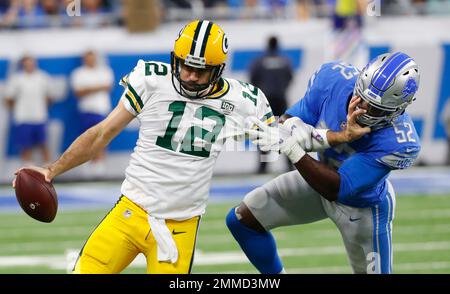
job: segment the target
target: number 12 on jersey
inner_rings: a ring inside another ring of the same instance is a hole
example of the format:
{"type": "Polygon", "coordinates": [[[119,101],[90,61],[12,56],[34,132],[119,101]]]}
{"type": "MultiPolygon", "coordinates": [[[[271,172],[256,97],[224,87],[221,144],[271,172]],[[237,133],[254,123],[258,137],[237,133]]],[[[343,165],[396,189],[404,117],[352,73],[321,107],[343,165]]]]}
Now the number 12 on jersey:
{"type": "MultiPolygon", "coordinates": [[[[205,106],[200,106],[195,112],[194,117],[203,121],[206,117],[216,122],[215,125],[211,131],[206,130],[198,126],[191,126],[187,131],[183,137],[179,151],[183,153],[201,157],[209,157],[212,144],[216,141],[217,137],[225,124],[225,115],[205,106]],[[197,145],[196,142],[200,142],[197,145]]],[[[164,136],[158,136],[156,143],[160,147],[174,151],[177,151],[179,143],[173,140],[173,137],[177,131],[185,111],[186,102],[180,101],[173,101],[169,106],[168,110],[173,113],[165,132],[164,136]]]]}

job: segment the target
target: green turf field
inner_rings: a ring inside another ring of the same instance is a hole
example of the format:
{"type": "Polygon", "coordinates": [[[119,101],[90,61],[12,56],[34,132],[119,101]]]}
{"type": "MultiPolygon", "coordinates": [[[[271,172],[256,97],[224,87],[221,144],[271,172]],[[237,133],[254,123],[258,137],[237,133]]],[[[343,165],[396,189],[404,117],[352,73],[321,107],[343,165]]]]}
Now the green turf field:
{"type": "MultiPolygon", "coordinates": [[[[61,211],[54,222],[50,224],[38,223],[22,213],[1,213],[0,218],[0,273],[65,273],[68,263],[75,258],[77,253],[90,233],[109,209],[97,211],[61,211]]],[[[427,196],[425,197],[398,197],[396,214],[393,231],[394,251],[394,273],[450,273],[450,196],[427,196]]],[[[289,273],[351,273],[339,233],[330,220],[325,220],[314,224],[276,229],[274,233],[285,267],[289,273]]],[[[226,228],[224,221],[225,216],[231,206],[237,203],[210,203],[200,229],[196,255],[192,273],[256,273],[255,269],[251,266],[226,228]]],[[[144,259],[139,257],[124,273],[145,273],[144,259]]]]}

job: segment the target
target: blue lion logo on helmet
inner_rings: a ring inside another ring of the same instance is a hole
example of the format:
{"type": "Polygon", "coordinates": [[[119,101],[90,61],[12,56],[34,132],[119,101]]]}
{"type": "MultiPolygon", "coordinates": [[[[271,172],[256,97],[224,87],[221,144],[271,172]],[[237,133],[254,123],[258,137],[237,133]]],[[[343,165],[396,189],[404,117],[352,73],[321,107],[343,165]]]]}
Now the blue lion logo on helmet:
{"type": "Polygon", "coordinates": [[[405,87],[402,92],[404,94],[404,98],[405,98],[410,95],[415,93],[417,91],[418,87],[416,82],[413,78],[409,78],[405,86],[405,87]]]}

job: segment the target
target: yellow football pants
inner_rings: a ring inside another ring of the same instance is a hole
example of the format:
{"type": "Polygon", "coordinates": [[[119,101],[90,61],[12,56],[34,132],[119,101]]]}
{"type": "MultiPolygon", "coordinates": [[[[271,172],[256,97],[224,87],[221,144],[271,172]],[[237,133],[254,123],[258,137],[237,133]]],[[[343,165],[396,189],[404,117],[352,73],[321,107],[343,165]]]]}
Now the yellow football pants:
{"type": "Polygon", "coordinates": [[[74,268],[73,273],[95,273],[102,274],[119,273],[127,267],[135,258],[139,253],[143,253],[146,257],[147,263],[147,273],[176,274],[188,274],[191,270],[197,234],[200,220],[200,216],[183,221],[166,220],[166,224],[171,232],[178,249],[178,258],[177,263],[159,262],[157,258],[157,245],[150,228],[147,217],[147,213],[141,208],[123,195],[114,207],[105,217],[93,232],[86,242],[80,253],[74,268]]]}

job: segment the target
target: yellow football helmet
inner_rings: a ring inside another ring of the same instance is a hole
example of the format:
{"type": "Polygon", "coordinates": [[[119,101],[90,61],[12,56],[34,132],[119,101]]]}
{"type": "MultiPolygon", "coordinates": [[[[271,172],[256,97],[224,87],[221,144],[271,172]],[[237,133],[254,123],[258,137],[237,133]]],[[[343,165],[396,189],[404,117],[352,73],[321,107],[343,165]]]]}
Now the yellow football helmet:
{"type": "Polygon", "coordinates": [[[214,86],[220,78],[224,68],[228,50],[228,40],[223,30],[216,24],[210,21],[204,20],[195,20],[184,27],[179,33],[174,46],[174,50],[171,54],[172,78],[173,85],[177,92],[186,97],[191,98],[202,98],[208,96],[214,88],[214,86]],[[193,90],[189,90],[183,86],[183,82],[180,77],[180,63],[188,66],[212,71],[208,83],[199,85],[193,90]]]}

